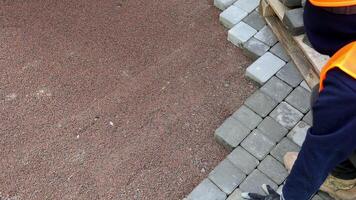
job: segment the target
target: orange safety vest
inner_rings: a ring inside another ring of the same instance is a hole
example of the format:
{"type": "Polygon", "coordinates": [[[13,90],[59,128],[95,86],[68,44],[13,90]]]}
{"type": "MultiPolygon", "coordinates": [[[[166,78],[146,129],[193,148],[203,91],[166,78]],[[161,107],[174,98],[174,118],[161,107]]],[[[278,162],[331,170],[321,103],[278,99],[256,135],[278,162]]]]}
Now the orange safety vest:
{"type": "Polygon", "coordinates": [[[356,0],[309,0],[313,5],[321,7],[338,7],[355,6],[356,4],[356,0]]]}
{"type": "Polygon", "coordinates": [[[337,67],[338,68],[355,79],[356,79],[356,41],[355,41],[345,46],[333,55],[328,62],[323,68],[321,71],[320,76],[320,92],[324,87],[323,82],[326,78],[327,72],[332,69],[337,67]]]}

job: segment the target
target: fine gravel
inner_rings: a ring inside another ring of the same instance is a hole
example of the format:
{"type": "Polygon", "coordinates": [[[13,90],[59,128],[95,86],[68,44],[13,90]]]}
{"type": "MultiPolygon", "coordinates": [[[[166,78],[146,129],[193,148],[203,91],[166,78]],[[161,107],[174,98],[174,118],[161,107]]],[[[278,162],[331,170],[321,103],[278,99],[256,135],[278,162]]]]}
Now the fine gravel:
{"type": "Polygon", "coordinates": [[[241,51],[226,41],[227,34],[218,19],[219,11],[213,7],[211,0],[187,0],[183,1],[169,0],[28,0],[2,0],[0,6],[0,199],[32,200],[43,199],[76,199],[163,200],[183,199],[228,153],[213,140],[214,130],[231,114],[242,105],[243,101],[255,90],[255,86],[244,78],[245,68],[252,62],[242,55],[241,51]]]}

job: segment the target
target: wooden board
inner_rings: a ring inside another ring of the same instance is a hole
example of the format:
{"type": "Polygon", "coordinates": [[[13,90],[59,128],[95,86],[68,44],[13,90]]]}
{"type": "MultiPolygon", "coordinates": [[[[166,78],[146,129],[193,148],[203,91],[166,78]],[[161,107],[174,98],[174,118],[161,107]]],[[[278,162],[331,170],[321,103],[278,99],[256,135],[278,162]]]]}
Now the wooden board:
{"type": "Polygon", "coordinates": [[[289,8],[287,7],[282,3],[278,0],[267,0],[268,3],[274,11],[280,20],[282,21],[284,16],[285,12],[289,10],[289,8]]]}
{"type": "Polygon", "coordinates": [[[321,54],[316,51],[312,48],[303,42],[304,35],[299,35],[301,36],[295,36],[294,39],[307,57],[314,67],[316,71],[320,73],[322,67],[326,64],[330,57],[326,55],[321,54]]]}
{"type": "Polygon", "coordinates": [[[268,3],[267,0],[260,0],[260,5],[259,10],[260,14],[264,17],[270,16],[274,16],[275,14],[275,13],[271,7],[268,3]]]}
{"type": "MultiPolygon", "coordinates": [[[[329,58],[328,56],[324,55],[321,54],[316,51],[303,42],[304,35],[299,35],[301,36],[296,36],[292,37],[301,50],[312,65],[312,66],[316,72],[320,73],[321,68],[323,67],[329,58]]],[[[278,0],[262,0],[269,5],[278,17],[281,22],[283,19],[284,13],[290,9],[278,0]]],[[[280,30],[274,30],[275,34],[280,30]]]]}
{"type": "Polygon", "coordinates": [[[312,64],[306,57],[306,56],[292,36],[291,36],[282,23],[276,16],[268,16],[270,17],[265,17],[267,23],[271,28],[292,59],[300,72],[307,83],[311,88],[315,86],[315,85],[319,83],[319,73],[316,72],[312,66],[312,64]]]}

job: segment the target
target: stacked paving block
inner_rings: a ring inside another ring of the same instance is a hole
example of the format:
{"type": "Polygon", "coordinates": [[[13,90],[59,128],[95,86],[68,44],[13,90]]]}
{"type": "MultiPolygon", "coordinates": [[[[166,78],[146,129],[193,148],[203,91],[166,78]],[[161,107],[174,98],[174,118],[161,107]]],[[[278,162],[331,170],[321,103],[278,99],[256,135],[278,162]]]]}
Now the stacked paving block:
{"type": "Polygon", "coordinates": [[[299,35],[304,33],[304,29],[303,16],[305,1],[303,0],[280,0],[288,9],[286,10],[282,21],[285,26],[289,32],[293,35],[299,35]]]}
{"type": "MultiPolygon", "coordinates": [[[[216,141],[230,151],[226,158],[222,160],[196,188],[187,196],[184,200],[242,200],[241,192],[254,192],[263,194],[260,184],[268,184],[281,193],[283,185],[288,173],[283,164],[283,156],[288,152],[299,151],[305,139],[308,130],[312,125],[312,115],[310,105],[311,90],[304,80],[291,59],[258,12],[257,7],[260,0],[214,0],[214,5],[221,10],[220,21],[228,29],[228,40],[238,47],[254,60],[252,64],[246,68],[246,76],[258,84],[260,88],[256,91],[234,112],[217,128],[214,134],[216,141]]],[[[281,2],[293,8],[299,8],[303,3],[299,0],[281,0],[281,2]]],[[[312,200],[332,199],[324,193],[318,193],[312,200]]]]}

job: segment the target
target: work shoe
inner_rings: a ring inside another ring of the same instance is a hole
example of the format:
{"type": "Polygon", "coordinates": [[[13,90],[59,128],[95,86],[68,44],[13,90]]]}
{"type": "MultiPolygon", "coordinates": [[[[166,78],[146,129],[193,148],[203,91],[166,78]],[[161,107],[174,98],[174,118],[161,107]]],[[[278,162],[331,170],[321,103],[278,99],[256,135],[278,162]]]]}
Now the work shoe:
{"type": "MultiPolygon", "coordinates": [[[[337,200],[356,200],[356,179],[350,180],[345,180],[337,178],[331,175],[329,175],[323,184],[320,188],[320,190],[329,194],[329,195],[337,200]]],[[[284,162],[286,169],[290,172],[298,156],[298,152],[288,152],[284,157],[284,162]]]]}
{"type": "Polygon", "coordinates": [[[337,178],[331,175],[329,175],[323,184],[320,188],[320,190],[325,192],[337,200],[356,200],[356,179],[350,180],[345,180],[337,178]]]}

